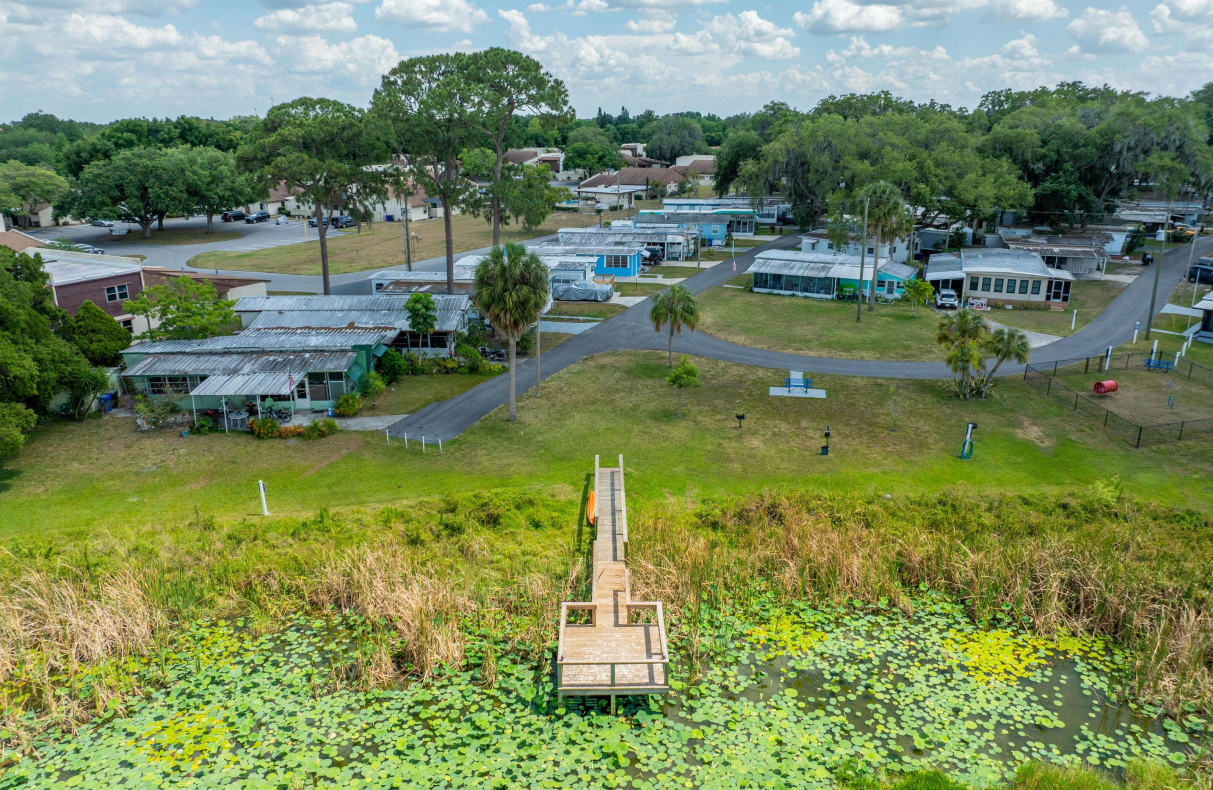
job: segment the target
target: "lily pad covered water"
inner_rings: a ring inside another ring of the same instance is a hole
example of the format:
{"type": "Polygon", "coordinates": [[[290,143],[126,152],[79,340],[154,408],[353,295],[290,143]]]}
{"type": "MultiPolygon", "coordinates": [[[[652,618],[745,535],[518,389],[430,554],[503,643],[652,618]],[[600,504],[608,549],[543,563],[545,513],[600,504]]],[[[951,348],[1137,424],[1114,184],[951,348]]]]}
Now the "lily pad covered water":
{"type": "Polygon", "coordinates": [[[1007,631],[979,629],[945,598],[928,596],[911,617],[887,611],[764,608],[762,618],[725,613],[716,619],[718,655],[709,673],[668,700],[640,700],[618,717],[592,702],[555,700],[550,678],[504,658],[498,659],[496,685],[484,689],[479,670],[451,673],[433,681],[380,690],[359,690],[355,675],[359,628],[351,621],[298,619],[275,635],[254,637],[236,623],[200,622],[182,637],[175,652],[148,662],[143,671],[164,683],[126,711],[38,744],[37,758],[25,757],[0,777],[0,788],[115,787],[285,788],[302,786],[423,788],[476,787],[790,788],[828,786],[840,765],[899,771],[934,765],[978,787],[998,781],[1024,759],[1083,760],[1115,769],[1137,754],[1182,763],[1192,742],[1205,738],[1204,722],[1193,714],[1181,724],[1160,724],[1153,711],[1118,699],[1114,691],[1123,660],[1102,641],[1073,638],[1045,639],[1007,631]]]}

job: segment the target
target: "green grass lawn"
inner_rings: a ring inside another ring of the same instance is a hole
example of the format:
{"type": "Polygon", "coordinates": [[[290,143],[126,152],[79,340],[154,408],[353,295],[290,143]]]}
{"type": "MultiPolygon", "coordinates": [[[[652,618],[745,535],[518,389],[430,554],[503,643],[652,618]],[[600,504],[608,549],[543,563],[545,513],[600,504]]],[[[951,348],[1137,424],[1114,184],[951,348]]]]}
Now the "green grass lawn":
{"type": "MultiPolygon", "coordinates": [[[[105,243],[163,245],[185,245],[206,244],[239,239],[245,235],[241,230],[217,230],[212,234],[206,234],[205,229],[191,228],[167,228],[163,230],[152,230],[151,238],[145,238],[138,229],[121,236],[102,235],[98,241],[105,243]]],[[[223,227],[222,223],[216,221],[216,228],[223,227]]]]}
{"type": "Polygon", "coordinates": [[[1079,331],[1107,307],[1127,287],[1125,283],[1091,280],[1081,280],[1073,282],[1069,304],[1061,311],[1042,309],[1005,309],[993,308],[985,315],[992,321],[1030,331],[1060,336],[1066,336],[1079,331]],[[1074,309],[1078,311],[1074,329],[1070,328],[1074,309]]]}
{"type": "Polygon", "coordinates": [[[711,268],[715,263],[704,260],[704,266],[695,266],[693,260],[680,264],[663,264],[651,267],[648,274],[653,275],[657,275],[668,278],[683,278],[692,276],[703,272],[711,268]]]}
{"type": "MultiPolygon", "coordinates": [[[[492,378],[497,374],[482,375],[462,374],[428,374],[415,376],[404,376],[378,397],[376,406],[373,410],[368,401],[359,416],[369,416],[393,414],[410,414],[434,402],[448,399],[492,378]]],[[[549,339],[546,332],[543,341],[549,339]]]]}
{"type": "MultiPolygon", "coordinates": [[[[130,417],[41,425],[0,475],[0,545],[10,551],[36,551],[49,540],[104,534],[108,527],[178,522],[209,515],[227,519],[254,518],[260,510],[256,481],[266,481],[270,511],[278,515],[314,513],[320,509],[498,489],[533,490],[571,498],[594,454],[626,456],[629,492],[652,500],[798,488],[876,493],[934,491],[956,486],[981,491],[1059,490],[1119,477],[1128,493],[1164,503],[1203,508],[1213,506],[1213,441],[1137,449],[1074,417],[1068,409],[1015,378],[999,382],[990,401],[959,402],[939,382],[814,376],[829,395],[825,400],[773,398],[766,393],[786,372],[700,359],[702,386],[683,395],[682,416],[674,417],[675,394],[666,381],[665,354],[622,352],[593,357],[546,381],[542,398],[519,397],[519,422],[510,424],[502,407],[450,443],[442,456],[384,442],[381,434],[346,432],[318,441],[257,440],[246,434],[182,437],[172,432],[138,433],[130,417]],[[956,457],[968,420],[979,424],[975,459],[962,462],[956,457]],[[832,425],[831,456],[818,455],[825,425],[832,425]],[[743,429],[736,428],[735,413],[748,415],[743,429]]],[[[455,386],[461,377],[447,375],[423,383],[430,387],[455,386]]]]}
{"type": "Polygon", "coordinates": [[[712,288],[699,297],[701,317],[700,330],[724,339],[754,347],[820,356],[862,359],[942,360],[945,354],[933,339],[938,317],[923,307],[915,317],[909,304],[877,305],[873,313],[864,305],[860,323],[855,321],[856,303],[755,293],[731,288],[712,288]]]}
{"type": "Polygon", "coordinates": [[[544,316],[566,316],[600,318],[609,318],[627,309],[624,305],[595,302],[572,302],[554,301],[551,309],[544,316]]]}
{"type": "Polygon", "coordinates": [[[618,282],[614,286],[615,292],[621,296],[649,296],[664,289],[669,286],[659,284],[649,283],[640,283],[618,282]]]}

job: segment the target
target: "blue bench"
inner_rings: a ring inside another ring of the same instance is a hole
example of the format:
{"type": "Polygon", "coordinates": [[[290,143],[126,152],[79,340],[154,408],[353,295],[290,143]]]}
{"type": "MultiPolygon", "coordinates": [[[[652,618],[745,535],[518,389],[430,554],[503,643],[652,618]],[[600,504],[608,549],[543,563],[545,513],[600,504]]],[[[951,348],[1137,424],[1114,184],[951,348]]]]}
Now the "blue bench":
{"type": "Polygon", "coordinates": [[[1173,368],[1174,364],[1173,362],[1161,359],[1154,359],[1148,358],[1144,360],[1143,365],[1146,369],[1157,369],[1166,372],[1170,372],[1173,368]]]}
{"type": "Polygon", "coordinates": [[[801,389],[807,392],[807,391],[813,387],[813,379],[797,378],[784,378],[784,387],[790,390],[801,389]]]}

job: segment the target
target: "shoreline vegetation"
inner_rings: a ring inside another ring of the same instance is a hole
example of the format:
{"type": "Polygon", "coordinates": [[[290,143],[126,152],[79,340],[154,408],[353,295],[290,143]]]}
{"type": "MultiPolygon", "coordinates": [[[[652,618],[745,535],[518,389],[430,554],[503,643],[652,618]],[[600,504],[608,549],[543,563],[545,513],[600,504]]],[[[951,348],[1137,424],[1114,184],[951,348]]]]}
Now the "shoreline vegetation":
{"type": "MultiPolygon", "coordinates": [[[[522,494],[444,496],[398,506],[321,511],[308,517],[221,521],[200,516],[179,525],[127,527],[94,534],[64,534],[47,547],[5,546],[0,562],[0,723],[6,770],[27,770],[79,727],[105,728],[141,709],[141,697],[169,694],[185,680],[171,667],[201,623],[237,624],[250,638],[275,639],[294,618],[340,618],[351,635],[347,686],[371,692],[405,683],[410,692],[465,674],[486,689],[509,674],[534,704],[554,705],[550,676],[559,602],[584,594],[591,528],[583,522],[585,488],[563,497],[522,494]]],[[[1001,629],[1052,638],[1092,636],[1110,639],[1128,658],[1125,695],[1163,707],[1172,717],[1205,716],[1213,709],[1212,523],[1203,514],[1131,500],[1111,482],[1063,494],[1010,496],[951,491],[929,496],[874,497],[853,494],[791,493],[708,500],[633,501],[631,556],[636,596],[666,603],[677,676],[691,687],[717,677],[733,635],[720,630],[721,612],[758,612],[760,600],[910,615],[924,590],[943,595],[980,629],[1001,629]]]]}

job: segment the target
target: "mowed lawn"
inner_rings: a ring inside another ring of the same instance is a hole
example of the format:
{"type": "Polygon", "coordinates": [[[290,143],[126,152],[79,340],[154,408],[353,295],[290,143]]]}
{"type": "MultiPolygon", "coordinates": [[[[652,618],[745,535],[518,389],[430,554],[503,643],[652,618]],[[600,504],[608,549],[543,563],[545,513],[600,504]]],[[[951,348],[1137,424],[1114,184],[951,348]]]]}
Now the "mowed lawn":
{"type": "Polygon", "coordinates": [[[0,546],[9,551],[37,551],[44,541],[104,534],[106,527],[187,521],[202,515],[228,519],[259,518],[258,480],[266,481],[270,512],[277,515],[492,489],[523,489],[574,497],[596,453],[608,459],[624,454],[630,493],[654,500],[783,489],[856,490],[875,494],[961,488],[993,492],[1064,489],[1119,477],[1129,494],[1179,506],[1213,507],[1213,440],[1137,449],[1074,416],[1072,411],[1015,378],[998,382],[991,401],[959,402],[949,395],[944,383],[814,376],[829,395],[825,400],[771,398],[766,392],[785,372],[699,359],[702,386],[684,393],[681,416],[674,417],[675,393],[665,380],[668,370],[660,352],[621,352],[590,358],[550,378],[540,399],[520,395],[518,423],[509,423],[503,406],[444,447],[443,455],[385,440],[383,434],[346,432],[318,441],[257,440],[246,434],[181,437],[175,433],[138,434],[133,419],[118,417],[40,427],[0,476],[0,546]],[[962,462],[957,456],[969,420],[978,424],[974,459],[962,462]],[[831,455],[819,455],[825,425],[832,426],[831,455]],[[745,427],[737,428],[736,413],[746,413],[745,427]]]}
{"type": "MultiPolygon", "coordinates": [[[[916,317],[908,304],[876,305],[874,312],[868,312],[866,304],[861,308],[861,320],[856,322],[856,303],[850,302],[754,293],[738,288],[716,287],[699,296],[701,318],[699,330],[732,342],[765,349],[828,357],[919,361],[942,360],[946,354],[933,340],[939,317],[926,307],[920,308],[916,317]]],[[[750,275],[732,280],[748,283],[750,275]]]]}
{"type": "MultiPolygon", "coordinates": [[[[223,223],[216,217],[215,224],[215,233],[207,234],[203,228],[167,228],[159,231],[153,228],[150,238],[145,238],[137,227],[132,231],[120,236],[102,235],[99,240],[100,243],[140,244],[157,245],[184,245],[207,244],[238,239],[245,235],[240,229],[233,229],[232,224],[223,223]]],[[[243,223],[239,223],[236,228],[242,227],[243,223]]]]}
{"type": "Polygon", "coordinates": [[[986,315],[991,321],[1025,330],[1060,336],[1066,336],[1079,331],[1105,309],[1128,285],[1124,283],[1093,280],[1081,280],[1073,282],[1069,304],[1062,310],[992,308],[986,315]],[[1078,311],[1073,331],[1071,325],[1074,309],[1078,311]]]}
{"type": "MultiPolygon", "coordinates": [[[[330,272],[336,274],[404,265],[404,232],[402,222],[365,224],[360,233],[353,228],[344,229],[341,236],[330,236],[328,241],[330,272]]],[[[317,275],[321,273],[319,245],[315,228],[308,230],[310,241],[249,252],[207,252],[191,258],[190,265],[204,268],[253,271],[282,274],[317,275]]],[[[580,227],[598,224],[599,218],[595,213],[555,212],[540,226],[528,232],[517,224],[503,227],[502,242],[521,241],[554,233],[564,227],[580,227]]],[[[465,213],[451,217],[455,252],[459,253],[490,246],[492,241],[491,228],[484,218],[465,213]]],[[[418,261],[445,255],[444,223],[440,218],[410,223],[410,231],[421,238],[413,240],[412,251],[413,260],[418,261]]],[[[607,212],[602,215],[605,221],[616,215],[607,212]]]]}

